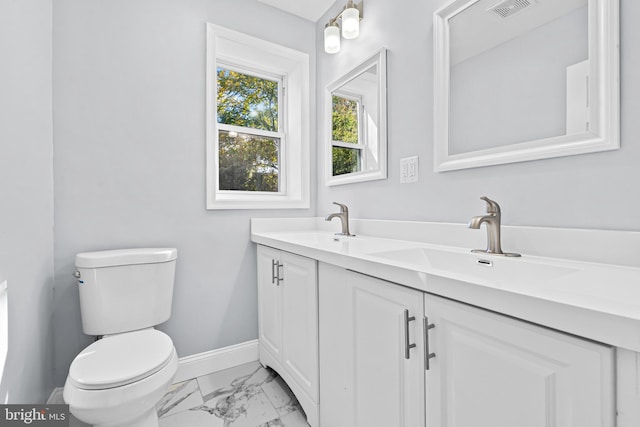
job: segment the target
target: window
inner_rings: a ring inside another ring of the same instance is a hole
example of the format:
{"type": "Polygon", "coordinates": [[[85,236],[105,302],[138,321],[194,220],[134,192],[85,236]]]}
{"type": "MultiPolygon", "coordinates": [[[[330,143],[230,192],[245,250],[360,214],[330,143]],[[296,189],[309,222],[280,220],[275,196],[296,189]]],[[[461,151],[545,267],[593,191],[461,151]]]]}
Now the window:
{"type": "Polygon", "coordinates": [[[308,55],[208,23],[207,56],[207,209],[307,208],[309,204],[309,78],[308,55]]]}
{"type": "Polygon", "coordinates": [[[218,191],[233,191],[280,192],[282,186],[280,180],[280,149],[284,142],[284,135],[281,131],[281,121],[279,117],[282,86],[282,77],[271,78],[254,75],[237,67],[218,64],[217,69],[218,177],[218,191]]]}

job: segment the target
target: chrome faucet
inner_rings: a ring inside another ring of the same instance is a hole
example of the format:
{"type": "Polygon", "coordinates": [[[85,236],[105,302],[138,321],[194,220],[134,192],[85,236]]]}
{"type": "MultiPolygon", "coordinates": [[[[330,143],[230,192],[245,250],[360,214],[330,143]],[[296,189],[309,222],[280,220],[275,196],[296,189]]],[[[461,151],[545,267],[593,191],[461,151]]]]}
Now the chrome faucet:
{"type": "Polygon", "coordinates": [[[486,250],[478,249],[471,250],[475,253],[482,253],[513,257],[518,257],[522,255],[514,253],[504,253],[501,248],[501,212],[500,207],[497,202],[490,200],[488,197],[484,196],[480,198],[487,203],[487,215],[478,216],[472,217],[467,227],[474,229],[479,229],[484,222],[487,230],[488,244],[486,250]]]}
{"type": "Polygon", "coordinates": [[[340,207],[340,212],[331,214],[326,217],[324,221],[330,221],[334,218],[340,218],[341,222],[342,229],[341,233],[336,233],[336,235],[353,236],[349,231],[349,219],[348,208],[346,205],[335,202],[332,203],[340,207]]]}

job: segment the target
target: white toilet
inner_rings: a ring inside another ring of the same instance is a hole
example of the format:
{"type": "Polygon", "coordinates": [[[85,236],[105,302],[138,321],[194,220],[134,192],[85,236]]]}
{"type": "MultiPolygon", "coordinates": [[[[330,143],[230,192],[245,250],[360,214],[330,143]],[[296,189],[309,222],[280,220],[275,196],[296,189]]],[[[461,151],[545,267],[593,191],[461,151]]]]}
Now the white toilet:
{"type": "Polygon", "coordinates": [[[87,347],[73,360],[64,388],[64,399],[73,415],[81,421],[95,426],[116,427],[158,427],[158,421],[155,406],[161,399],[172,382],[177,369],[178,358],[171,338],[152,327],[170,319],[177,249],[171,248],[157,249],[130,249],[80,253],[76,257],[76,262],[83,330],[85,334],[105,336],[87,347]]]}

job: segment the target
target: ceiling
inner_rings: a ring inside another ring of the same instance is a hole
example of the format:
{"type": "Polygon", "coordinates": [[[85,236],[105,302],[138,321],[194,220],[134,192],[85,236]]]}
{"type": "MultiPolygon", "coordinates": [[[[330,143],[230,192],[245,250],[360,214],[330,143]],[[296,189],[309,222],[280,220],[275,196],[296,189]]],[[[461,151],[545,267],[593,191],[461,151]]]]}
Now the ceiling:
{"type": "Polygon", "coordinates": [[[317,22],[319,18],[323,16],[326,11],[337,1],[335,0],[256,0],[259,2],[279,9],[292,14],[299,16],[312,22],[317,22]]]}
{"type": "Polygon", "coordinates": [[[496,4],[496,0],[479,0],[457,14],[449,21],[451,53],[450,64],[454,65],[476,55],[524,34],[538,27],[554,20],[580,8],[587,8],[588,0],[536,0],[531,2],[532,6],[505,19],[498,17],[490,11],[496,4]]]}

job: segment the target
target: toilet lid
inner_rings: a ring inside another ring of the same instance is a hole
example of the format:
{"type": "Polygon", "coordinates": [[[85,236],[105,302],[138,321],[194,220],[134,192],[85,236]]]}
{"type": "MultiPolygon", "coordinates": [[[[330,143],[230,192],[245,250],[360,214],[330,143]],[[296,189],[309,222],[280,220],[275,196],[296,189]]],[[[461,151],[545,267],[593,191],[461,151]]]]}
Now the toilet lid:
{"type": "Polygon", "coordinates": [[[154,329],[145,329],[106,337],[93,343],[86,348],[75,358],[70,367],[69,378],[76,387],[83,389],[104,389],[116,387],[132,383],[149,376],[163,368],[170,360],[174,350],[171,338],[165,334],[154,329]]]}

